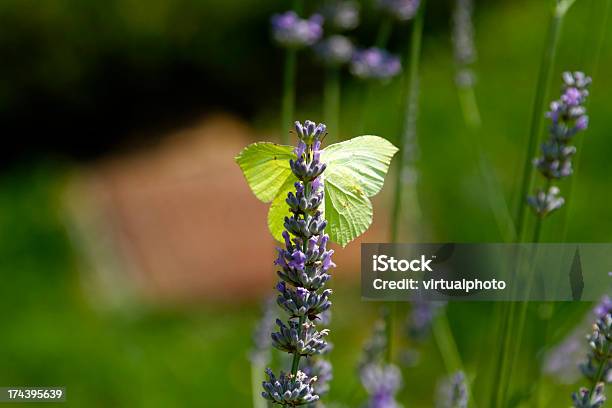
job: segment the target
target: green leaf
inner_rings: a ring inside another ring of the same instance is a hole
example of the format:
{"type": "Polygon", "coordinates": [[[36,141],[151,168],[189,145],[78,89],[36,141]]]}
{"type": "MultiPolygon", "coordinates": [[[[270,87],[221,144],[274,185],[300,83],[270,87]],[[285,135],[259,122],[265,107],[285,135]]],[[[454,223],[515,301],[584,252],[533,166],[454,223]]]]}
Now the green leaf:
{"type": "Polygon", "coordinates": [[[331,240],[344,246],[365,232],[371,224],[373,216],[372,206],[369,199],[381,190],[392,157],[398,150],[395,146],[386,140],[377,136],[361,136],[350,140],[332,145],[323,150],[321,160],[327,164],[324,181],[325,193],[325,217],[328,222],[328,233],[331,240]]]}
{"type": "Polygon", "coordinates": [[[289,159],[297,159],[293,151],[293,147],[266,142],[258,142],[250,145],[243,149],[235,159],[242,170],[249,186],[257,198],[264,202],[271,202],[278,194],[279,190],[286,182],[288,178],[293,177],[289,164],[289,159]]]}

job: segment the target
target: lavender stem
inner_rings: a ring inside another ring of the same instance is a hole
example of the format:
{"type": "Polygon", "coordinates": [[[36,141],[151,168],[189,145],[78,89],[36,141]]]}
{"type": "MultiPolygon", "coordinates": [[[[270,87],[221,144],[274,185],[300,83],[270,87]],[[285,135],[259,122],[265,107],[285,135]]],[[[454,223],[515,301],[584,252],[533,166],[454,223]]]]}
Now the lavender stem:
{"type": "Polygon", "coordinates": [[[552,15],[548,31],[546,45],[541,62],[536,91],[531,118],[531,124],[528,139],[528,146],[523,167],[521,185],[518,198],[519,202],[516,219],[516,237],[519,242],[521,241],[524,228],[525,213],[527,204],[525,199],[527,196],[532,184],[533,168],[531,160],[534,155],[542,126],[543,118],[542,112],[546,111],[546,97],[550,85],[555,57],[557,52],[561,29],[564,16],[569,6],[560,7],[558,2],[552,15]]]}
{"type": "Polygon", "coordinates": [[[297,68],[297,51],[294,49],[286,49],[283,79],[283,86],[281,126],[281,140],[283,144],[288,144],[289,138],[288,128],[291,124],[292,119],[294,115],[295,101],[296,74],[297,68]]]}
{"type": "MultiPolygon", "coordinates": [[[[607,30],[609,29],[609,22],[612,9],[611,5],[612,0],[605,0],[605,4],[602,12],[603,16],[601,27],[595,49],[595,55],[591,63],[592,78],[596,78],[603,47],[606,37],[607,30]]],[[[565,196],[569,198],[566,202],[566,211],[560,216],[562,217],[561,224],[561,242],[566,242],[568,231],[569,219],[571,219],[573,207],[572,205],[573,201],[569,199],[573,190],[574,180],[578,177],[573,177],[568,180],[565,189],[566,193],[565,196]]],[[[574,173],[577,173],[579,168],[580,156],[581,155],[583,139],[582,138],[577,141],[577,153],[574,158],[574,173]]],[[[592,3],[590,7],[594,7],[592,3]]],[[[587,108],[589,104],[587,101],[587,108]]]]}

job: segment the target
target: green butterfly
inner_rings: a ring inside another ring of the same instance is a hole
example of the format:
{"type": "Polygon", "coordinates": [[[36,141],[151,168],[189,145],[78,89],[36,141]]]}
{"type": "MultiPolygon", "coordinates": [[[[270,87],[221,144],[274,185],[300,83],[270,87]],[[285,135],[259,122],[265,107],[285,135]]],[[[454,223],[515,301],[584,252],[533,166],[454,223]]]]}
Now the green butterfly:
{"type": "MultiPolygon", "coordinates": [[[[321,153],[321,161],[328,165],[322,177],[325,195],[325,199],[320,208],[328,224],[326,231],[332,241],[344,246],[365,232],[372,222],[373,212],[371,203],[369,199],[381,190],[392,157],[398,150],[393,144],[378,136],[365,135],[328,146],[321,153]]],[[[296,159],[293,147],[266,142],[259,142],[246,146],[235,159],[242,170],[249,186],[258,199],[271,204],[268,215],[268,227],[274,238],[282,242],[282,236],[284,217],[290,215],[285,199],[290,191],[295,190],[294,184],[297,180],[290,169],[289,160],[296,159]]]]}

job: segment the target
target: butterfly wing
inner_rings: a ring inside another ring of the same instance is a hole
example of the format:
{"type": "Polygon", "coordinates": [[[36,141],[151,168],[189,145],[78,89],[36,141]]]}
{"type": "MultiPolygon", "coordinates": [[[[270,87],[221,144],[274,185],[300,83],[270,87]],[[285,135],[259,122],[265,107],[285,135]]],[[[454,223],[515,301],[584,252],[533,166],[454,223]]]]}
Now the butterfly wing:
{"type": "Polygon", "coordinates": [[[287,180],[293,176],[289,164],[289,159],[296,159],[293,147],[266,142],[258,142],[250,145],[243,149],[235,159],[242,170],[248,184],[252,191],[259,200],[267,203],[272,201],[278,194],[280,189],[287,184],[287,180]]]}
{"type": "Polygon", "coordinates": [[[392,157],[398,150],[394,145],[381,137],[368,135],[358,137],[339,143],[328,146],[322,153],[321,160],[327,164],[327,168],[325,172],[325,217],[328,221],[330,239],[344,246],[365,232],[372,222],[373,212],[369,198],[378,193],[382,188],[392,157]]]}

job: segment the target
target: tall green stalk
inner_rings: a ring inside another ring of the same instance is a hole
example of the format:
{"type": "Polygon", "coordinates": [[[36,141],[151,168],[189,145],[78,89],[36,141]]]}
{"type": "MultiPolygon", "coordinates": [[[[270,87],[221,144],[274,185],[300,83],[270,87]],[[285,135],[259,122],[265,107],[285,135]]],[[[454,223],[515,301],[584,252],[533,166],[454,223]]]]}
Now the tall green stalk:
{"type": "MultiPolygon", "coordinates": [[[[561,237],[564,243],[567,239],[569,221],[567,220],[571,219],[571,215],[573,207],[572,205],[573,201],[569,199],[574,185],[574,181],[577,177],[576,174],[579,168],[581,148],[584,141],[581,137],[576,143],[577,151],[573,158],[573,177],[569,179],[564,188],[566,197],[565,210],[561,216],[562,218],[561,237]]],[[[603,17],[595,51],[594,56],[591,63],[590,76],[595,79],[597,76],[597,72],[603,46],[609,26],[610,15],[612,10],[611,4],[612,0],[605,0],[605,4],[603,10],[603,17]]],[[[586,102],[588,107],[590,99],[586,102]]]]}
{"type": "Polygon", "coordinates": [[[402,204],[403,195],[407,181],[405,176],[411,169],[412,161],[410,145],[415,143],[416,133],[416,124],[418,112],[419,78],[419,73],[422,39],[424,14],[425,12],[425,2],[422,3],[413,23],[411,36],[408,77],[405,103],[405,112],[402,133],[399,143],[398,171],[395,179],[394,196],[391,218],[391,238],[392,242],[397,242],[399,235],[399,226],[401,222],[402,204]]]}
{"type": "Polygon", "coordinates": [[[297,61],[297,51],[293,49],[287,49],[286,51],[283,78],[282,114],[281,117],[281,140],[283,144],[288,144],[289,140],[289,135],[288,131],[294,117],[295,101],[295,96],[297,61]]]}
{"type": "Polygon", "coordinates": [[[547,34],[546,46],[542,57],[531,117],[531,123],[528,137],[527,150],[524,160],[516,219],[516,235],[518,240],[521,241],[524,228],[524,222],[526,207],[527,207],[526,198],[531,187],[533,175],[533,167],[531,161],[534,156],[542,127],[544,115],[546,108],[546,98],[550,84],[562,26],[563,19],[569,7],[573,4],[574,0],[569,0],[561,1],[557,0],[556,6],[553,11],[547,34]]]}
{"type": "Polygon", "coordinates": [[[327,142],[330,143],[334,140],[339,140],[340,136],[339,132],[340,100],[341,91],[340,84],[340,71],[339,67],[328,67],[326,71],[324,87],[323,103],[324,115],[324,119],[326,123],[329,134],[328,138],[332,138],[327,142]]]}
{"type": "MultiPolygon", "coordinates": [[[[546,97],[549,89],[563,21],[567,11],[576,0],[557,0],[553,10],[548,30],[546,44],[542,58],[532,112],[527,147],[518,199],[518,203],[516,219],[516,240],[522,242],[525,224],[525,214],[527,205],[526,198],[531,188],[533,173],[531,161],[535,154],[543,122],[544,112],[546,108],[546,97]]],[[[491,399],[499,406],[505,405],[507,392],[509,392],[512,375],[512,370],[516,365],[516,355],[520,352],[521,338],[526,318],[527,302],[520,302],[520,310],[516,310],[518,302],[511,303],[507,315],[508,321],[504,328],[504,337],[505,346],[502,351],[501,363],[496,375],[499,380],[491,399]],[[509,336],[515,338],[515,347],[510,347],[509,336]],[[518,323],[515,323],[515,318],[518,313],[518,323]]],[[[533,238],[539,240],[541,224],[537,221],[533,238]]]]}
{"type": "MultiPolygon", "coordinates": [[[[416,17],[413,22],[412,29],[410,47],[410,63],[408,73],[408,88],[406,91],[406,102],[402,136],[399,142],[399,146],[398,171],[396,177],[394,193],[394,200],[391,217],[391,242],[397,242],[399,238],[399,225],[401,221],[401,209],[402,195],[405,185],[403,175],[410,170],[409,166],[411,165],[407,146],[414,142],[418,100],[419,72],[425,5],[425,0],[420,6],[416,17]]],[[[388,359],[391,360],[393,347],[393,330],[395,314],[395,306],[392,305],[386,316],[388,359]]]]}

